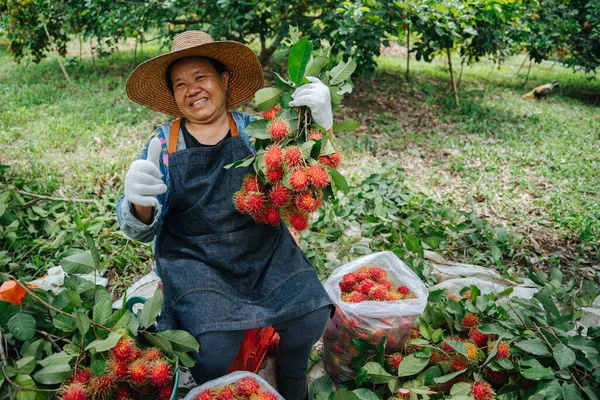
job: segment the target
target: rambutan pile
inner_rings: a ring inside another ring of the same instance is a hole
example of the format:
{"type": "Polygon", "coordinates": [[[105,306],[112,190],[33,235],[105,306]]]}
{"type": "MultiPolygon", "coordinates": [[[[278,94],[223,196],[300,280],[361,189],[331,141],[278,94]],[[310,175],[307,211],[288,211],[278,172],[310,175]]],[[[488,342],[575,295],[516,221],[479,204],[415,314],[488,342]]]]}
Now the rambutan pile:
{"type": "Polygon", "coordinates": [[[282,221],[300,232],[308,228],[310,214],[318,210],[323,205],[323,191],[328,189],[332,183],[331,171],[339,166],[341,160],[339,152],[332,147],[329,134],[316,127],[306,126],[297,123],[298,118],[306,118],[307,110],[296,111],[284,110],[278,105],[263,113],[263,117],[269,121],[262,139],[256,139],[255,146],[258,150],[253,159],[254,173],[246,176],[239,191],[234,196],[233,200],[235,208],[242,213],[250,215],[255,222],[263,224],[277,225],[282,221]]]}
{"type": "Polygon", "coordinates": [[[58,393],[61,400],[105,400],[112,399],[119,400],[148,399],[169,400],[173,391],[174,365],[168,360],[158,348],[151,347],[142,351],[131,337],[123,336],[110,351],[106,363],[106,369],[99,374],[86,367],[80,367],[75,370],[73,376],[63,384],[58,393]]]}
{"type": "Polygon", "coordinates": [[[222,386],[209,388],[202,391],[196,395],[195,400],[276,400],[278,399],[277,395],[261,385],[259,381],[250,376],[245,376],[230,384],[222,386]]]}
{"type": "Polygon", "coordinates": [[[396,286],[388,277],[386,271],[380,267],[364,265],[355,271],[344,275],[339,284],[342,294],[342,300],[346,302],[358,303],[366,300],[375,301],[395,301],[416,298],[407,286],[403,285],[396,286]]]}

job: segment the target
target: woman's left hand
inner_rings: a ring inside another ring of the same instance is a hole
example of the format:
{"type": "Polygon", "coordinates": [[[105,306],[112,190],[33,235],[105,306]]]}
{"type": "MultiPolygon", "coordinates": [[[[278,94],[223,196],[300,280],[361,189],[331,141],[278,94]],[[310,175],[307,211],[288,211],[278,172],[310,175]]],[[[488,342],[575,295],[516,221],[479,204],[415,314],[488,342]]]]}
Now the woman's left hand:
{"type": "Polygon", "coordinates": [[[313,120],[327,131],[331,129],[333,125],[332,109],[329,88],[321,81],[317,77],[309,76],[306,78],[311,82],[298,87],[291,96],[294,99],[288,104],[293,107],[306,106],[310,108],[313,120]]]}

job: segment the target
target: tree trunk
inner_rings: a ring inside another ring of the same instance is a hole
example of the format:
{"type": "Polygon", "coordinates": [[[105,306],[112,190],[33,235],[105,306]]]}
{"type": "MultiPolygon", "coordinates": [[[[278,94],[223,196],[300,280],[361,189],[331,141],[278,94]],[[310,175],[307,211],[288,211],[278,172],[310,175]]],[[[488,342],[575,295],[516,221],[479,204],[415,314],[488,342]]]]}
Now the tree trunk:
{"type": "Polygon", "coordinates": [[[45,21],[42,20],[42,24],[47,37],[51,46],[56,54],[60,67],[70,85],[72,82],[61,60],[61,56],[59,53],[58,49],[55,45],[54,42],[51,37],[47,28],[45,21]]]}
{"type": "Polygon", "coordinates": [[[79,36],[79,60],[81,63],[82,59],[82,43],[81,36],[79,36]]]}
{"type": "Polygon", "coordinates": [[[407,47],[407,56],[406,75],[406,80],[409,81],[409,71],[410,51],[410,26],[411,25],[407,24],[407,43],[406,41],[407,47]]]}
{"type": "Polygon", "coordinates": [[[92,61],[94,72],[96,67],[95,64],[94,52],[93,45],[93,40],[94,39],[90,38],[90,49],[92,60],[92,61]]]}
{"type": "Polygon", "coordinates": [[[266,47],[261,48],[261,51],[259,55],[259,60],[261,64],[262,65],[263,65],[267,64],[270,58],[276,50],[278,46],[283,38],[284,37],[278,34],[275,37],[273,42],[270,47],[266,48],[266,47]]]}
{"type": "Polygon", "coordinates": [[[458,80],[456,86],[457,88],[460,87],[463,72],[464,64],[464,58],[461,63],[461,67],[458,80]]]}
{"type": "Polygon", "coordinates": [[[524,60],[521,65],[516,75],[518,76],[523,67],[526,62],[528,58],[526,57],[525,56],[524,60]]]}
{"type": "Polygon", "coordinates": [[[448,62],[451,78],[452,87],[456,106],[459,106],[459,100],[457,92],[456,81],[455,83],[454,77],[452,63],[451,56],[451,52],[450,48],[447,48],[447,56],[448,62]]]}
{"type": "Polygon", "coordinates": [[[527,84],[529,76],[533,61],[533,59],[530,59],[530,62],[526,77],[526,79],[522,85],[523,88],[526,84],[527,84]]]}

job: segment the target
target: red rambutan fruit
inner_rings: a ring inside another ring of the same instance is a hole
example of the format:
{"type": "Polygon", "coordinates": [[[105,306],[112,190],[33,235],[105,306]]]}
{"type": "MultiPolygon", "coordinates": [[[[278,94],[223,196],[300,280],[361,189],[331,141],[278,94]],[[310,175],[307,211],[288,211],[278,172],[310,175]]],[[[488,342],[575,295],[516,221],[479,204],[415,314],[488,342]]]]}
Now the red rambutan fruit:
{"type": "Polygon", "coordinates": [[[290,173],[289,178],[289,184],[291,188],[295,191],[302,191],[306,189],[308,185],[308,174],[304,168],[297,168],[290,173]]]}
{"type": "Polygon", "coordinates": [[[216,400],[233,400],[237,399],[236,394],[236,392],[233,386],[225,386],[219,391],[217,395],[216,400]]]}
{"type": "Polygon", "coordinates": [[[317,210],[318,202],[313,196],[310,192],[300,192],[296,197],[294,203],[297,209],[304,212],[309,213],[317,210]]]}
{"type": "Polygon", "coordinates": [[[360,269],[356,271],[355,272],[357,280],[358,281],[362,281],[370,279],[370,275],[369,275],[368,271],[360,270],[360,269]]]}
{"type": "Polygon", "coordinates": [[[238,395],[251,396],[259,393],[260,389],[260,385],[254,378],[250,377],[245,377],[238,380],[235,384],[235,390],[238,395]]]}
{"type": "MultiPolygon", "coordinates": [[[[510,359],[511,357],[511,350],[510,346],[507,342],[502,340],[498,344],[496,358],[503,359],[510,359]]],[[[492,346],[493,348],[493,344],[492,342],[492,346]]]]}
{"type": "Polygon", "coordinates": [[[309,181],[311,185],[317,188],[325,188],[328,184],[330,180],[329,174],[321,166],[315,165],[311,165],[308,169],[308,173],[309,181]]]}
{"type": "Polygon", "coordinates": [[[444,342],[441,343],[441,348],[447,353],[451,353],[455,351],[454,348],[447,343],[446,344],[445,340],[462,341],[463,340],[456,336],[450,336],[446,338],[444,338],[444,342]]]}
{"type": "Polygon", "coordinates": [[[388,291],[392,291],[394,289],[394,285],[390,280],[386,279],[381,279],[383,280],[380,280],[379,284],[385,287],[388,291]]]}
{"type": "Polygon", "coordinates": [[[264,186],[256,174],[249,174],[244,177],[242,185],[243,189],[247,192],[261,192],[264,188],[264,186]]]}
{"type": "Polygon", "coordinates": [[[267,168],[271,169],[278,168],[281,164],[283,152],[282,147],[278,145],[270,145],[266,150],[264,156],[264,161],[267,168]]]}
{"type": "Polygon", "coordinates": [[[385,301],[387,298],[387,294],[388,292],[384,285],[376,284],[369,291],[369,299],[372,300],[381,301],[385,301]]]}
{"type": "Polygon", "coordinates": [[[412,341],[412,339],[416,339],[421,337],[420,331],[418,327],[414,326],[411,328],[410,337],[409,337],[412,341]]]}
{"type": "Polygon", "coordinates": [[[122,385],[118,385],[118,386],[112,398],[114,400],[133,400],[133,397],[131,389],[126,386],[122,385]]]}
{"type": "Polygon", "coordinates": [[[454,357],[450,359],[450,370],[451,372],[455,372],[463,370],[469,367],[458,358],[454,357]]]}
{"type": "Polygon", "coordinates": [[[403,359],[402,353],[396,352],[386,357],[387,360],[389,364],[393,367],[395,371],[397,371],[401,362],[403,359]]]}
{"type": "Polygon", "coordinates": [[[134,342],[132,338],[128,336],[123,336],[111,350],[110,352],[113,357],[117,360],[121,362],[130,362],[134,357],[136,352],[139,351],[136,347],[134,342]]]}
{"type": "Polygon", "coordinates": [[[148,379],[149,369],[147,363],[142,360],[135,360],[129,367],[129,375],[131,382],[138,386],[146,383],[148,379]]]}
{"type": "Polygon", "coordinates": [[[319,130],[311,130],[309,133],[309,140],[313,140],[317,141],[321,139],[322,139],[323,135],[322,134],[319,130]]]}
{"type": "Polygon", "coordinates": [[[234,194],[233,203],[234,201],[234,206],[239,212],[243,213],[247,213],[246,201],[247,201],[248,194],[244,190],[240,190],[234,194]]]}
{"type": "Polygon", "coordinates": [[[281,219],[279,211],[275,206],[267,206],[267,207],[264,213],[264,219],[267,224],[274,226],[278,225],[280,223],[281,219]]]}
{"type": "Polygon", "coordinates": [[[154,386],[161,387],[168,385],[171,381],[172,377],[172,372],[169,366],[166,362],[162,361],[156,361],[151,365],[149,377],[150,381],[154,386]]]}
{"type": "Polygon", "coordinates": [[[61,389],[60,400],[88,400],[89,398],[83,383],[73,382],[66,386],[61,389]]]}
{"type": "Polygon", "coordinates": [[[259,192],[249,193],[246,197],[246,202],[245,206],[248,214],[254,215],[258,215],[263,213],[266,206],[266,201],[264,196],[259,192]]]}
{"type": "Polygon", "coordinates": [[[411,395],[411,393],[410,389],[406,388],[399,388],[397,394],[400,399],[409,399],[411,395]]]}
{"type": "Polygon", "coordinates": [[[379,282],[385,279],[387,279],[387,272],[383,269],[379,267],[371,267],[368,272],[372,280],[376,282],[379,282]]]}
{"type": "Polygon", "coordinates": [[[168,400],[171,398],[173,391],[174,387],[173,385],[170,385],[163,387],[158,390],[157,399],[158,400],[168,400]]]}
{"type": "Polygon", "coordinates": [[[442,361],[447,361],[448,359],[448,357],[443,353],[437,350],[433,350],[433,351],[430,357],[430,364],[433,365],[437,364],[442,361]]]}
{"type": "Polygon", "coordinates": [[[356,275],[353,273],[348,273],[344,275],[343,276],[339,284],[340,288],[342,292],[351,292],[357,283],[356,275]]]}
{"type": "Polygon", "coordinates": [[[195,400],[213,400],[216,398],[217,394],[213,389],[206,389],[197,395],[195,400]]]}
{"type": "Polygon", "coordinates": [[[291,212],[288,217],[289,222],[292,227],[296,230],[298,231],[302,231],[308,228],[308,216],[302,213],[298,212],[291,212]]]}
{"type": "Polygon", "coordinates": [[[406,296],[410,293],[410,289],[406,286],[404,285],[402,285],[398,287],[396,291],[401,294],[401,295],[406,296]]]}
{"type": "Polygon", "coordinates": [[[282,185],[278,185],[273,187],[269,193],[269,197],[272,203],[279,207],[283,207],[289,203],[291,198],[291,191],[282,185]]]}
{"type": "Polygon", "coordinates": [[[478,346],[474,343],[470,341],[465,341],[464,343],[466,347],[466,351],[468,360],[471,362],[475,362],[479,360],[480,356],[480,352],[478,346]]]}
{"type": "Polygon", "coordinates": [[[472,291],[468,290],[466,291],[462,294],[463,299],[464,298],[470,299],[471,297],[471,292],[472,291]]]}
{"type": "Polygon", "coordinates": [[[147,361],[156,361],[162,358],[163,354],[162,353],[158,348],[154,347],[150,347],[148,348],[142,352],[141,358],[142,358],[147,361]]]}
{"type": "Polygon", "coordinates": [[[472,313],[469,313],[465,314],[460,324],[464,327],[470,328],[479,325],[479,318],[478,314],[472,313]]]}
{"type": "Polygon", "coordinates": [[[368,295],[371,288],[373,288],[376,284],[377,283],[372,280],[368,279],[363,281],[356,285],[356,290],[366,295],[368,295]]]}
{"type": "Polygon", "coordinates": [[[282,168],[275,168],[273,169],[267,169],[265,173],[266,178],[269,183],[274,184],[279,182],[283,179],[284,175],[284,172],[282,168]]]}
{"type": "Polygon", "coordinates": [[[269,132],[271,137],[275,141],[279,141],[287,137],[290,132],[290,126],[286,120],[278,119],[277,118],[272,120],[267,126],[269,132]]]}
{"type": "Polygon", "coordinates": [[[92,378],[88,383],[88,390],[92,399],[105,400],[110,399],[112,395],[116,389],[115,382],[114,378],[107,374],[103,374],[92,378]]]}
{"type": "Polygon", "coordinates": [[[341,161],[341,158],[339,153],[336,149],[336,152],[332,154],[328,155],[320,156],[318,160],[322,165],[328,166],[332,168],[337,168],[341,161]]]}
{"type": "Polygon", "coordinates": [[[364,295],[364,294],[357,291],[354,291],[346,295],[342,299],[347,302],[358,303],[367,300],[367,296],[364,295]]]}
{"type": "Polygon", "coordinates": [[[93,376],[93,372],[88,368],[79,368],[74,373],[72,381],[84,384],[88,382],[93,376]]]}
{"type": "Polygon", "coordinates": [[[505,371],[495,371],[488,367],[484,369],[483,373],[486,381],[490,383],[493,387],[498,388],[504,385],[508,382],[509,378],[509,373],[505,371]]]}
{"type": "Polygon", "coordinates": [[[302,151],[300,147],[289,147],[284,151],[283,156],[284,165],[289,169],[291,169],[302,164],[304,160],[302,151]]]}
{"type": "Polygon", "coordinates": [[[123,380],[127,378],[128,374],[128,366],[126,363],[117,361],[116,359],[112,359],[107,366],[107,372],[116,380],[123,380]]]}
{"type": "Polygon", "coordinates": [[[453,295],[449,296],[448,295],[448,300],[452,300],[456,302],[459,302],[460,300],[461,299],[457,296],[453,295]]]}
{"type": "Polygon", "coordinates": [[[484,347],[488,345],[488,341],[491,339],[491,335],[487,334],[481,333],[477,327],[476,325],[469,330],[469,336],[472,341],[479,347],[484,347]]]}
{"type": "Polygon", "coordinates": [[[403,296],[396,292],[389,292],[388,291],[386,300],[389,301],[394,301],[403,300],[403,296]]]}
{"type": "Polygon", "coordinates": [[[265,391],[252,398],[252,400],[276,400],[279,398],[273,393],[265,391]]]}
{"type": "Polygon", "coordinates": [[[279,111],[281,111],[282,108],[279,106],[275,106],[270,109],[264,112],[263,114],[263,118],[266,119],[271,120],[275,119],[279,111]]]}
{"type": "Polygon", "coordinates": [[[473,396],[477,400],[490,400],[495,397],[495,393],[491,387],[487,382],[483,381],[477,381],[472,384],[471,392],[473,396]]]}

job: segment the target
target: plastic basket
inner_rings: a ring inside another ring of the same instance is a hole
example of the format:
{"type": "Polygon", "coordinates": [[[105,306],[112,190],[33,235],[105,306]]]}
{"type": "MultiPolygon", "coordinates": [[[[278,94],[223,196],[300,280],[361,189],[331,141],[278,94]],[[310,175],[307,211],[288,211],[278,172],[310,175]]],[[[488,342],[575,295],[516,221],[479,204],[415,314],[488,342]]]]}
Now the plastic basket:
{"type": "Polygon", "coordinates": [[[244,337],[241,343],[239,352],[234,360],[230,365],[227,371],[229,373],[236,371],[248,371],[257,373],[270,347],[272,342],[277,336],[275,329],[269,326],[269,327],[258,328],[246,330],[244,337]]]}

